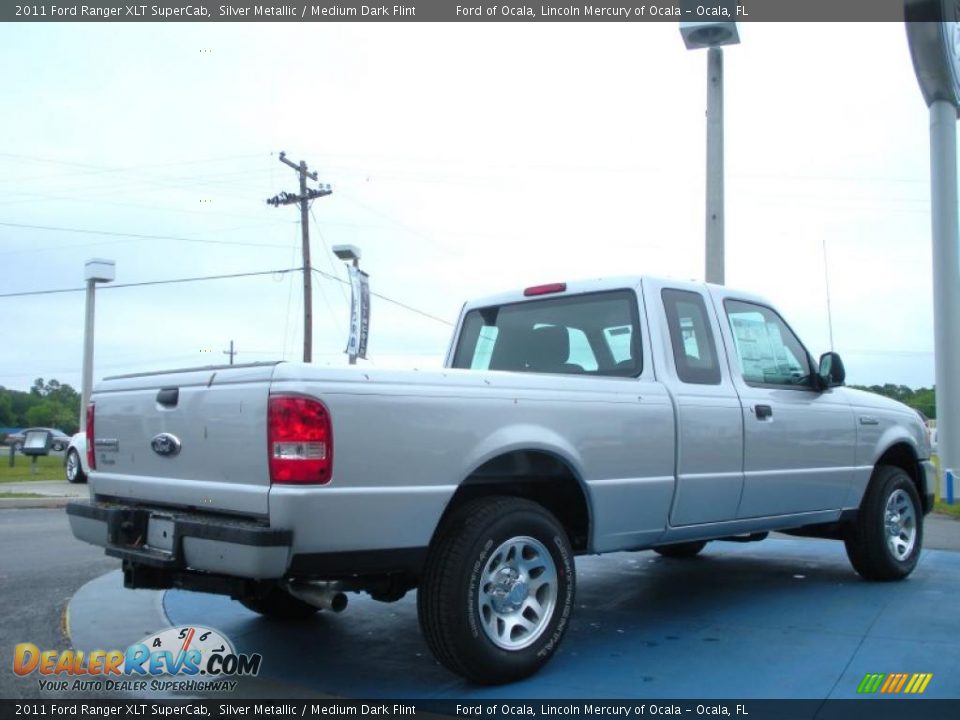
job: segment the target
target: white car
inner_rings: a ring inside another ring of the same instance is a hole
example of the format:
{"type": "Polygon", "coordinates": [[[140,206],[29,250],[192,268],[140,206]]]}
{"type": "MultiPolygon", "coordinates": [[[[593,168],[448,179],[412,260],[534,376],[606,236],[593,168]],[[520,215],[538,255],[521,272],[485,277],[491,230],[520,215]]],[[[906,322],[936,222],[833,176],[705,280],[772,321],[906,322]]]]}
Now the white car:
{"type": "Polygon", "coordinates": [[[81,432],[72,436],[68,445],[65,457],[65,472],[66,478],[69,483],[86,483],[89,470],[87,462],[86,443],[86,438],[85,433],[81,432]]]}

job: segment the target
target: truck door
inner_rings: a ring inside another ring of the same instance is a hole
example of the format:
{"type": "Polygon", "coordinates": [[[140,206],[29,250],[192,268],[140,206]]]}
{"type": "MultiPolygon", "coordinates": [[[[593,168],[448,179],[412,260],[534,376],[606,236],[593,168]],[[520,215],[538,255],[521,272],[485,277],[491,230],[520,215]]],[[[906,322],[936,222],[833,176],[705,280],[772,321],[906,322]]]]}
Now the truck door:
{"type": "Polygon", "coordinates": [[[660,339],[654,346],[658,378],[668,387],[673,400],[677,417],[676,486],[670,518],[672,527],[735,519],[743,482],[743,424],[740,402],[730,376],[729,366],[722,354],[719,323],[709,301],[698,286],[667,285],[657,281],[645,280],[644,287],[652,325],[657,324],[658,332],[651,328],[652,336],[660,339]]]}
{"type": "Polygon", "coordinates": [[[744,437],[744,488],[737,517],[748,518],[841,508],[851,481],[856,440],[853,413],[848,403],[837,393],[816,390],[813,379],[816,369],[810,355],[792,330],[776,311],[760,302],[734,297],[724,291],[714,290],[714,299],[728,351],[735,385],[742,402],[744,437]]]}

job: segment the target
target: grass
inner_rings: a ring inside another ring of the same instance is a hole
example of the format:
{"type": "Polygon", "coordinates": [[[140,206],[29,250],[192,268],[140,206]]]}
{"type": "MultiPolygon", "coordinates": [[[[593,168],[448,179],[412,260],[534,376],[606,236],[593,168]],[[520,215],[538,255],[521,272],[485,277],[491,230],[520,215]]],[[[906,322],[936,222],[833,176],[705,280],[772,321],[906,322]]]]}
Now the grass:
{"type": "Polygon", "coordinates": [[[15,467],[9,467],[9,452],[5,447],[0,453],[0,483],[24,482],[46,480],[65,480],[65,474],[63,464],[63,457],[61,454],[37,457],[37,474],[33,475],[31,471],[31,458],[19,454],[15,455],[15,467]]]}
{"type": "Polygon", "coordinates": [[[940,499],[937,499],[934,508],[935,512],[946,514],[960,519],[960,503],[955,501],[953,505],[949,505],[944,501],[940,499]]]}
{"type": "Polygon", "coordinates": [[[0,500],[6,499],[33,498],[41,498],[48,497],[37,493],[21,492],[6,492],[0,491],[0,500]]]}
{"type": "MultiPolygon", "coordinates": [[[[31,474],[31,459],[17,453],[14,467],[9,467],[9,459],[8,448],[0,448],[0,486],[4,483],[23,482],[46,480],[64,480],[65,476],[62,455],[53,455],[38,457],[36,477],[31,474]]],[[[933,511],[960,518],[960,502],[956,502],[952,505],[947,504],[938,498],[933,511]]],[[[5,493],[0,490],[0,498],[27,497],[43,497],[32,493],[5,493]]]]}

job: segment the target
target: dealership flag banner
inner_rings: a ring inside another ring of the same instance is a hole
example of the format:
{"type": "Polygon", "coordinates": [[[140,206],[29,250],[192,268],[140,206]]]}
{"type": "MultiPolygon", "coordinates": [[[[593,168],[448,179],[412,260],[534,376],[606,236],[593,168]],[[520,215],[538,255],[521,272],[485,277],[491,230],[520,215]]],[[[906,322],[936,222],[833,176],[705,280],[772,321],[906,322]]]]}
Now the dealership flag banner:
{"type": "Polygon", "coordinates": [[[369,276],[353,265],[347,265],[351,288],[351,312],[350,333],[346,350],[347,354],[351,357],[358,357],[366,359],[369,324],[370,307],[369,296],[369,276]]]}

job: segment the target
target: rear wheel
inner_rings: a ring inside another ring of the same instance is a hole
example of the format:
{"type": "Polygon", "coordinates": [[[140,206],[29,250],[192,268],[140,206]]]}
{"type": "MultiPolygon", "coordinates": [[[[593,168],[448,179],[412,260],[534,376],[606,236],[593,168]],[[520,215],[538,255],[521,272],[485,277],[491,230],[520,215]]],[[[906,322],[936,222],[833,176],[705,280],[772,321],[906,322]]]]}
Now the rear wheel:
{"type": "Polygon", "coordinates": [[[77,484],[86,482],[87,478],[83,470],[80,460],[79,453],[74,449],[70,449],[67,455],[65,469],[66,478],[69,483],[77,484]]]}
{"type": "Polygon", "coordinates": [[[661,546],[653,548],[655,552],[665,557],[672,558],[689,558],[695,556],[703,550],[708,541],[692,541],[661,546]]]}
{"type": "Polygon", "coordinates": [[[899,580],[908,576],[917,564],[922,544],[923,518],[918,492],[910,476],[899,467],[880,466],[874,472],[858,514],[857,520],[847,528],[844,538],[848,558],[856,571],[865,579],[881,581],[899,580]]]}
{"type": "Polygon", "coordinates": [[[418,612],[422,632],[434,656],[450,670],[476,683],[489,684],[509,682],[532,675],[549,660],[565,634],[573,607],[575,588],[573,553],[566,533],[552,514],[538,504],[522,499],[502,497],[477,500],[464,506],[447,521],[431,548],[418,591],[418,612]]]}
{"type": "Polygon", "coordinates": [[[318,608],[294,597],[285,591],[275,586],[271,586],[247,597],[238,599],[240,603],[250,610],[269,618],[283,620],[302,620],[311,617],[318,612],[318,608]]]}

